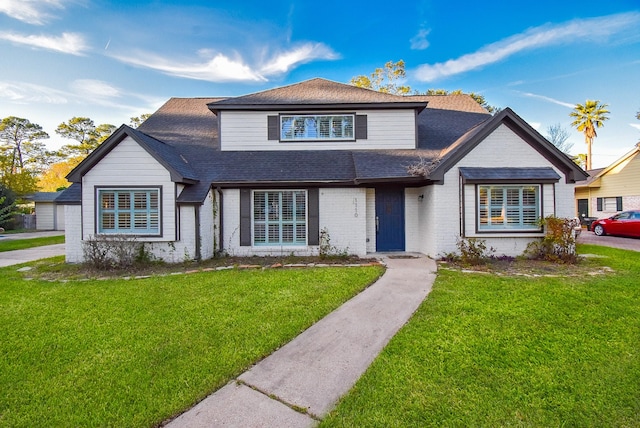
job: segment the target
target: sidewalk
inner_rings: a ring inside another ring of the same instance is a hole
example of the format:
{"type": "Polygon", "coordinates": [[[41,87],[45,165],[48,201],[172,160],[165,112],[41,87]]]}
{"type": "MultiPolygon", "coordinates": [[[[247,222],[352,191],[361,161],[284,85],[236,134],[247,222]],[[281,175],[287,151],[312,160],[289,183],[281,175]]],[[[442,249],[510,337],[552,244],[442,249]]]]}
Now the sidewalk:
{"type": "Polygon", "coordinates": [[[377,282],[308,329],[292,341],[186,412],[167,424],[171,428],[186,427],[312,427],[333,408],[342,395],[348,392],[388,342],[409,319],[430,291],[435,277],[436,265],[433,260],[421,256],[413,258],[382,258],[388,270],[377,282]]]}
{"type": "Polygon", "coordinates": [[[65,253],[65,243],[45,246],[35,247],[29,249],[0,252],[0,267],[3,267],[20,264],[32,261],[66,254],[65,253]]]}

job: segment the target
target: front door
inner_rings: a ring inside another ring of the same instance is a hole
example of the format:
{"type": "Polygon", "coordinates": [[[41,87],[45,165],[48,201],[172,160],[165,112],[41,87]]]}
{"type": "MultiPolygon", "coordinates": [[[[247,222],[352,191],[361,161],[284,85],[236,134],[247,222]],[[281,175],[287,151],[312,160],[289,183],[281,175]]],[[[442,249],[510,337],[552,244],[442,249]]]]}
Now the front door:
{"type": "Polygon", "coordinates": [[[376,203],[376,250],[380,252],[387,251],[405,251],[405,224],[404,201],[404,188],[393,188],[391,189],[376,189],[375,199],[376,203]]]}
{"type": "Polygon", "coordinates": [[[588,213],[589,204],[589,200],[587,199],[578,199],[577,203],[578,207],[578,216],[581,220],[585,217],[589,217],[589,211],[588,213]]]}

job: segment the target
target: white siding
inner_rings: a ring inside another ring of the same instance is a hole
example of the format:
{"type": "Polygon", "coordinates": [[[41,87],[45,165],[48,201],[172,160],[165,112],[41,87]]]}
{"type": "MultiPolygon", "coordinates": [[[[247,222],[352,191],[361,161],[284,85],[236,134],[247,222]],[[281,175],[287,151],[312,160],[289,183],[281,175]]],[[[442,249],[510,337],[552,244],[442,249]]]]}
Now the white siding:
{"type": "Polygon", "coordinates": [[[145,238],[145,241],[174,241],[176,236],[175,223],[175,187],[170,178],[169,172],[131,138],[127,137],[108,154],[83,177],[82,188],[83,214],[83,240],[97,233],[96,217],[96,193],[99,186],[125,187],[130,186],[162,186],[162,203],[161,207],[162,215],[162,237],[145,238]]]}
{"type": "Polygon", "coordinates": [[[199,207],[200,213],[200,255],[202,259],[208,259],[213,257],[215,249],[214,246],[215,242],[216,224],[215,212],[217,209],[217,202],[215,196],[214,190],[210,190],[203,205],[199,207]]]}
{"type": "Polygon", "coordinates": [[[366,139],[349,142],[281,142],[277,140],[267,140],[267,116],[276,114],[273,112],[239,112],[225,111],[220,113],[220,123],[221,147],[222,151],[265,150],[346,150],[371,149],[414,149],[416,144],[415,115],[414,110],[374,110],[370,111],[358,111],[357,114],[366,114],[368,131],[366,139]]]}
{"type": "Polygon", "coordinates": [[[63,205],[56,205],[55,226],[55,230],[65,230],[65,209],[63,205]]]}
{"type": "Polygon", "coordinates": [[[55,228],[54,220],[55,210],[55,205],[51,202],[35,202],[36,226],[36,230],[54,230],[55,228]]]}
{"type": "MultiPolygon", "coordinates": [[[[476,147],[462,160],[445,174],[444,184],[433,186],[434,194],[429,197],[429,204],[435,207],[434,218],[430,219],[427,228],[427,240],[433,240],[434,245],[427,245],[427,255],[437,257],[449,252],[457,252],[456,239],[460,234],[459,211],[460,213],[459,167],[550,167],[549,161],[507,127],[502,125],[476,147]],[[496,152],[503,155],[496,157],[496,152]],[[504,163],[508,158],[508,164],[504,163]]],[[[514,256],[521,254],[529,242],[543,235],[539,233],[488,234],[476,232],[475,185],[466,185],[464,190],[465,200],[464,209],[465,237],[477,237],[486,241],[486,246],[496,248],[496,254],[514,256]]],[[[574,217],[573,184],[567,184],[561,171],[554,168],[562,178],[555,184],[543,185],[543,216],[553,214],[559,217],[574,217]]]]}

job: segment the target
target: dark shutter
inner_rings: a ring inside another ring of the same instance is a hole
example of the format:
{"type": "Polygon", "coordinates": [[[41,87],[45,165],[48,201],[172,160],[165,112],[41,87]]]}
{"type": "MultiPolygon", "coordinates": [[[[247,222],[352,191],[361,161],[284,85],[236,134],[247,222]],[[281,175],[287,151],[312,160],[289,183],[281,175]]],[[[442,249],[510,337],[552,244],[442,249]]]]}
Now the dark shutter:
{"type": "Polygon", "coordinates": [[[356,119],[355,138],[358,139],[367,139],[367,115],[356,115],[356,119]]]}
{"type": "Polygon", "coordinates": [[[279,140],[279,116],[269,116],[267,117],[268,121],[268,140],[279,140]]]}
{"type": "Polygon", "coordinates": [[[308,195],[308,223],[307,227],[308,237],[308,245],[319,245],[319,188],[310,188],[307,193],[308,195]]]}
{"type": "Polygon", "coordinates": [[[623,209],[622,201],[622,197],[616,197],[616,210],[618,211],[622,211],[623,209]]]}
{"type": "Polygon", "coordinates": [[[597,211],[603,211],[603,198],[597,198],[597,211]]]}
{"type": "Polygon", "coordinates": [[[251,189],[240,189],[240,246],[250,246],[251,244],[251,189]]]}

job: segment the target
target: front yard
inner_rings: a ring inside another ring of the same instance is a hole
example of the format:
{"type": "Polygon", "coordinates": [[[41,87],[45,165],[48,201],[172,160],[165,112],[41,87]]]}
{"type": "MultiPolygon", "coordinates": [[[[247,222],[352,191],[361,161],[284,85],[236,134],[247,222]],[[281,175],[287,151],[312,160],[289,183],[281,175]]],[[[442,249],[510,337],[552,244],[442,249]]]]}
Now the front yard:
{"type": "Polygon", "coordinates": [[[582,264],[582,276],[572,268],[566,276],[556,270],[548,274],[533,271],[525,275],[476,273],[440,269],[431,293],[409,323],[398,333],[352,390],[320,426],[338,427],[513,426],[546,427],[571,426],[640,426],[640,267],[640,253],[597,246],[580,246],[578,252],[595,254],[606,258],[591,258],[582,264]]]}
{"type": "MultiPolygon", "coordinates": [[[[287,342],[374,281],[382,272],[382,267],[327,268],[208,271],[186,275],[169,275],[129,280],[113,278],[94,280],[59,281],[27,280],[13,267],[0,269],[0,324],[3,330],[0,351],[0,426],[128,426],[149,427],[179,413],[238,375],[251,365],[287,342]]],[[[55,271],[56,266],[45,269],[55,271]]]]}

